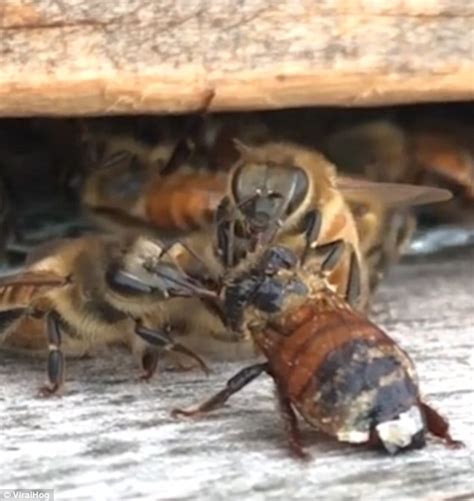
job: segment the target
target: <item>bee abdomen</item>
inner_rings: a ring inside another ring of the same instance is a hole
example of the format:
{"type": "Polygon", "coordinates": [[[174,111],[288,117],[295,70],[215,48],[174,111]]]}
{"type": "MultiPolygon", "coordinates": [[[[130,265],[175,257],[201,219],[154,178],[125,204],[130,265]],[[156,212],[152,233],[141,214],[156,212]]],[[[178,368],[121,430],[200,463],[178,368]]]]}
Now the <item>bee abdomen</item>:
{"type": "Polygon", "coordinates": [[[370,433],[378,424],[396,420],[401,415],[409,412],[417,404],[419,397],[418,388],[405,367],[406,361],[401,359],[400,352],[394,349],[395,345],[387,344],[383,345],[368,339],[353,339],[333,350],[315,372],[313,385],[306,397],[312,399],[315,405],[316,419],[331,424],[332,428],[330,432],[343,440],[351,442],[356,441],[363,435],[369,440],[370,433]]]}
{"type": "Polygon", "coordinates": [[[198,229],[211,223],[216,209],[225,191],[226,185],[225,176],[214,173],[188,173],[158,179],[150,189],[146,202],[146,212],[149,219],[155,226],[167,230],[189,230],[198,229]]]}
{"type": "MultiPolygon", "coordinates": [[[[403,400],[408,399],[411,403],[417,396],[416,386],[412,383],[402,365],[401,361],[393,354],[388,354],[380,349],[371,341],[363,339],[356,339],[348,342],[330,353],[317,372],[316,376],[319,383],[320,402],[328,407],[348,404],[352,401],[359,398],[363,393],[372,393],[374,403],[380,400],[392,401],[394,406],[403,406],[403,400]]],[[[383,406],[376,411],[383,411],[383,406]]]]}

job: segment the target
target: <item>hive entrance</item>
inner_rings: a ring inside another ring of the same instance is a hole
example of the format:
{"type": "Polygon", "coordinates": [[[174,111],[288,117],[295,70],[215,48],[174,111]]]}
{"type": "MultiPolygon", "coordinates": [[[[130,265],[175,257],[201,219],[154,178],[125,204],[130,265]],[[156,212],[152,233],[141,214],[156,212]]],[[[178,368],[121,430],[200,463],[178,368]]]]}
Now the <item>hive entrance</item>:
{"type": "MultiPolygon", "coordinates": [[[[244,142],[259,143],[270,140],[298,142],[321,151],[331,159],[342,172],[367,176],[380,181],[440,183],[454,191],[457,200],[441,212],[425,213],[426,220],[463,221],[472,211],[472,188],[474,116],[472,103],[417,105],[365,109],[311,108],[265,112],[217,114],[194,118],[196,125],[186,144],[195,150],[189,168],[215,172],[228,170],[238,156],[232,141],[235,136],[244,142]]],[[[121,179],[114,178],[115,189],[122,192],[125,204],[139,194],[145,182],[143,163],[153,164],[153,172],[159,172],[173,151],[174,146],[189,128],[193,116],[147,116],[134,117],[64,118],[47,119],[43,118],[0,119],[0,169],[2,185],[2,236],[6,266],[20,265],[27,251],[40,242],[54,237],[73,236],[98,229],[84,210],[84,183],[95,169],[107,169],[102,164],[121,149],[128,150],[137,161],[121,179]]]]}

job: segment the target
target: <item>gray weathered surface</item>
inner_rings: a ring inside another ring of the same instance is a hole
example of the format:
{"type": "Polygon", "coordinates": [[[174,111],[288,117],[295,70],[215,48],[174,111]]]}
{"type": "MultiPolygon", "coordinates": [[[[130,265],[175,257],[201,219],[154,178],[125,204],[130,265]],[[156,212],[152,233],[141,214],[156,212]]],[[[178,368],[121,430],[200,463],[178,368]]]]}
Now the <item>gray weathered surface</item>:
{"type": "Polygon", "coordinates": [[[357,1],[337,0],[239,0],[134,0],[120,1],[98,0],[1,0],[0,8],[0,117],[42,114],[69,115],[192,111],[200,107],[207,91],[215,90],[212,110],[264,109],[325,104],[357,105],[469,99],[474,96],[473,26],[474,4],[464,0],[357,1]]]}
{"type": "Polygon", "coordinates": [[[426,449],[395,457],[388,457],[376,452],[340,445],[305,428],[305,441],[313,457],[311,464],[303,465],[288,457],[278,416],[275,412],[271,383],[264,376],[231,400],[228,407],[201,421],[181,422],[170,419],[169,408],[195,402],[206,396],[237,370],[242,364],[220,365],[208,380],[199,374],[166,373],[149,384],[135,383],[136,369],[127,357],[71,362],[69,366],[68,393],[61,399],[43,400],[32,397],[43,378],[43,363],[1,355],[0,376],[1,453],[0,470],[1,487],[55,488],[57,499],[241,500],[320,499],[408,500],[413,499],[439,500],[462,494],[471,495],[457,499],[473,499],[474,401],[473,345],[474,323],[474,250],[466,250],[459,254],[451,250],[449,256],[417,258],[395,270],[378,295],[375,307],[377,320],[407,348],[417,364],[423,390],[429,401],[451,420],[453,436],[464,439],[468,448],[451,452],[432,439],[426,449]]]}

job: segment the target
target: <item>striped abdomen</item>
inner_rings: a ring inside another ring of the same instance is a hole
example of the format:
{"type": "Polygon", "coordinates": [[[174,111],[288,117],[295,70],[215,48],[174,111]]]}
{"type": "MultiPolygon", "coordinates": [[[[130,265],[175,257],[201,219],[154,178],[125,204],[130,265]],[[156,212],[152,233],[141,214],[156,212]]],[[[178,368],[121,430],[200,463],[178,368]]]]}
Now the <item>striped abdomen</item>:
{"type": "Polygon", "coordinates": [[[307,304],[288,315],[278,330],[260,335],[257,341],[269,360],[273,375],[285,389],[293,404],[310,424],[342,440],[353,442],[365,442],[369,440],[370,432],[376,423],[393,419],[417,405],[418,399],[418,390],[413,367],[407,355],[382,331],[366,319],[348,308],[326,302],[322,299],[307,304]],[[294,328],[286,333],[280,329],[285,326],[294,328]]]}
{"type": "Polygon", "coordinates": [[[196,172],[179,173],[166,177],[158,178],[151,186],[146,197],[146,217],[153,225],[165,230],[187,230],[198,229],[211,223],[216,209],[226,191],[227,177],[226,173],[196,172]]]}

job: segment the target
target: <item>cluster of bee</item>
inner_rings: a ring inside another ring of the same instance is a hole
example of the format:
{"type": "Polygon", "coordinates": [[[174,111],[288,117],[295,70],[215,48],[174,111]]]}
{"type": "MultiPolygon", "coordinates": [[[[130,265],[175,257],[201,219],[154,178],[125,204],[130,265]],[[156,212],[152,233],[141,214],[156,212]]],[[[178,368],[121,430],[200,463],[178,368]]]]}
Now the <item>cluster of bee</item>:
{"type": "MultiPolygon", "coordinates": [[[[427,431],[443,439],[447,445],[460,445],[449,436],[447,422],[421,399],[413,363],[392,339],[366,317],[372,293],[385,269],[397,259],[414,226],[410,206],[447,200],[451,193],[442,189],[348,178],[339,174],[333,164],[318,151],[294,143],[272,141],[264,123],[227,122],[223,119],[197,117],[186,124],[185,133],[176,140],[164,131],[159,142],[85,132],[88,147],[86,175],[80,191],[84,208],[104,232],[50,242],[34,249],[21,272],[0,279],[0,321],[2,346],[19,350],[47,352],[47,383],[41,390],[43,395],[57,394],[63,389],[66,356],[92,355],[115,344],[127,347],[140,362],[144,379],[151,378],[164,355],[183,367],[209,370],[203,358],[238,359],[263,356],[265,361],[242,369],[220,392],[194,410],[175,409],[174,415],[197,415],[213,410],[265,371],[272,378],[293,454],[306,457],[299,439],[296,412],[308,423],[340,441],[381,445],[390,453],[424,446],[427,431]]],[[[342,148],[335,136],[331,144],[335,157],[342,148]]]]}

